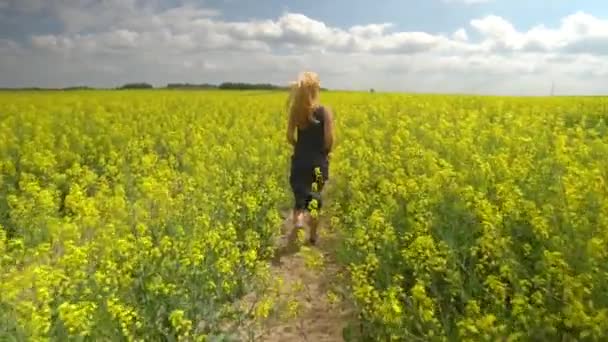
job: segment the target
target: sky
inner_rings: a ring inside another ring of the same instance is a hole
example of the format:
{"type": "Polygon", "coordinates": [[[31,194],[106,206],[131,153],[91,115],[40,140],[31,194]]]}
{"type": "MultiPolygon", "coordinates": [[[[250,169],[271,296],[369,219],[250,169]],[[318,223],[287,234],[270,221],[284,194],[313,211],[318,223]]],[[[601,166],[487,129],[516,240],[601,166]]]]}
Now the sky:
{"type": "Polygon", "coordinates": [[[130,82],[147,82],[159,87],[174,82],[194,83],[218,83],[226,81],[286,84],[295,79],[299,71],[310,70],[318,72],[323,86],[334,89],[450,93],[513,95],[549,95],[553,86],[555,95],[608,94],[608,2],[597,0],[525,0],[387,0],[379,1],[345,0],[266,1],[220,0],[0,0],[0,87],[61,87],[81,85],[100,87],[114,87],[130,82]]]}

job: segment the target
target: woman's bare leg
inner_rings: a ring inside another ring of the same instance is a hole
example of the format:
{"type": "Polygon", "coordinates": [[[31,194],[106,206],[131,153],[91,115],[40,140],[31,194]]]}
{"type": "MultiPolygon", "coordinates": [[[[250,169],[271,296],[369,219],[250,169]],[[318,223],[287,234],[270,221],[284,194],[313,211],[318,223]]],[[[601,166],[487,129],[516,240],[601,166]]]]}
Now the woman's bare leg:
{"type": "Polygon", "coordinates": [[[294,227],[299,228],[303,226],[303,211],[301,210],[294,210],[293,213],[293,219],[292,217],[294,227]]]}
{"type": "Polygon", "coordinates": [[[294,209],[292,211],[292,223],[295,227],[297,220],[298,214],[298,210],[294,209]]]}
{"type": "Polygon", "coordinates": [[[293,244],[297,241],[298,231],[302,228],[303,224],[302,215],[302,210],[294,209],[292,212],[292,224],[293,224],[292,228],[289,233],[287,238],[288,242],[288,245],[293,246],[293,244]]]}
{"type": "Polygon", "coordinates": [[[318,217],[314,217],[313,215],[310,215],[310,235],[309,240],[312,245],[315,245],[317,241],[318,236],[317,235],[317,230],[319,221],[318,217]]]}

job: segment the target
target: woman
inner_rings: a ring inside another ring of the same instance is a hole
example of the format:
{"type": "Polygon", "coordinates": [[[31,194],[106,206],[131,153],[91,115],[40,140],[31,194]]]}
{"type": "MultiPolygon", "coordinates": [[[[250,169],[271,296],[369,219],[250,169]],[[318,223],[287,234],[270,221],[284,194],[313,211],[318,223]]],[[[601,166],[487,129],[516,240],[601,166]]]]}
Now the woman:
{"type": "Polygon", "coordinates": [[[290,184],[295,198],[293,217],[295,228],[302,228],[305,214],[310,218],[310,243],[315,245],[317,238],[317,228],[318,220],[310,215],[308,207],[312,199],[316,199],[320,210],[321,206],[320,195],[324,183],[329,179],[329,154],[332,150],[334,138],[333,129],[333,115],[329,109],[319,104],[318,100],[320,88],[320,82],[317,74],[313,72],[304,72],[299,75],[297,82],[292,84],[290,96],[288,102],[288,109],[289,115],[287,137],[289,143],[295,148],[291,160],[290,184]],[[315,177],[315,170],[320,171],[320,178],[315,177]],[[313,183],[316,183],[316,189],[313,188],[313,183]]]}

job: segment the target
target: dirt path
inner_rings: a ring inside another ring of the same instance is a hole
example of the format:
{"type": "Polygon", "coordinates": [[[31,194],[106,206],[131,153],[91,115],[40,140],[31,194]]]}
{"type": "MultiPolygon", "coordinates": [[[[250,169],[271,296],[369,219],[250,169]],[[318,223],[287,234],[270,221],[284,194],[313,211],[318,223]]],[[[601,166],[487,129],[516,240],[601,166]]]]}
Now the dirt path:
{"type": "MultiPolygon", "coordinates": [[[[349,320],[350,312],[339,298],[341,278],[341,272],[334,258],[335,234],[328,230],[329,225],[321,222],[319,226],[319,240],[316,246],[310,246],[305,243],[301,244],[289,244],[289,235],[293,233],[293,226],[287,218],[283,225],[283,235],[278,244],[278,255],[271,267],[273,278],[281,283],[276,296],[275,306],[276,310],[258,327],[249,331],[251,335],[246,340],[276,342],[289,341],[334,342],[343,341],[343,330],[349,320]]],[[[308,227],[304,232],[308,237],[308,227]]]]}

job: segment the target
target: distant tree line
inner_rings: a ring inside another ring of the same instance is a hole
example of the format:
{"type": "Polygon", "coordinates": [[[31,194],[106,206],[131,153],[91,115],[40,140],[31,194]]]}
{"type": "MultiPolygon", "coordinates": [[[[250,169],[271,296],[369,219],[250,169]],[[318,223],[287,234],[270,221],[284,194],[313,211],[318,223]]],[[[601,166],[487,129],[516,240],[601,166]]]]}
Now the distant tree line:
{"type": "Polygon", "coordinates": [[[141,82],[143,83],[127,83],[117,89],[150,89],[154,88],[151,84],[145,83],[141,82]]]}
{"type": "Polygon", "coordinates": [[[213,89],[217,88],[217,86],[212,84],[205,84],[207,83],[201,84],[180,83],[171,83],[167,84],[166,88],[171,89],[213,89]]]}
{"type": "MultiPolygon", "coordinates": [[[[168,89],[209,89],[232,90],[286,90],[289,88],[285,86],[279,86],[268,83],[256,83],[234,82],[224,82],[218,85],[204,83],[200,84],[182,83],[170,83],[165,87],[168,89]]],[[[130,83],[122,86],[120,89],[139,89],[152,88],[151,84],[143,83],[130,83]]],[[[323,90],[328,90],[325,88],[320,88],[323,90]]]]}
{"type": "Polygon", "coordinates": [[[57,88],[33,87],[10,88],[0,88],[0,91],[64,91],[85,90],[95,90],[95,88],[84,86],[71,86],[73,87],[57,88]]]}
{"type": "MultiPolygon", "coordinates": [[[[218,85],[204,83],[200,84],[182,83],[168,83],[164,89],[209,89],[232,90],[286,90],[289,88],[285,86],[279,86],[268,83],[256,83],[234,82],[224,82],[218,85]]],[[[102,89],[85,86],[70,86],[72,87],[58,88],[30,87],[16,88],[0,88],[0,91],[22,90],[31,91],[44,91],[61,90],[65,91],[82,90],[91,90],[102,89]]],[[[122,90],[135,89],[154,89],[154,86],[145,82],[138,82],[134,83],[127,83],[114,89],[122,90]]],[[[325,91],[329,89],[324,88],[320,89],[325,91]]]]}
{"type": "Polygon", "coordinates": [[[287,89],[287,87],[283,87],[265,83],[255,84],[246,83],[238,82],[223,82],[218,87],[219,89],[232,90],[272,90],[287,89]]]}
{"type": "Polygon", "coordinates": [[[210,84],[172,83],[168,84],[166,88],[173,89],[210,89],[233,90],[283,90],[288,88],[266,83],[255,83],[233,82],[224,82],[218,85],[210,84]]]}

